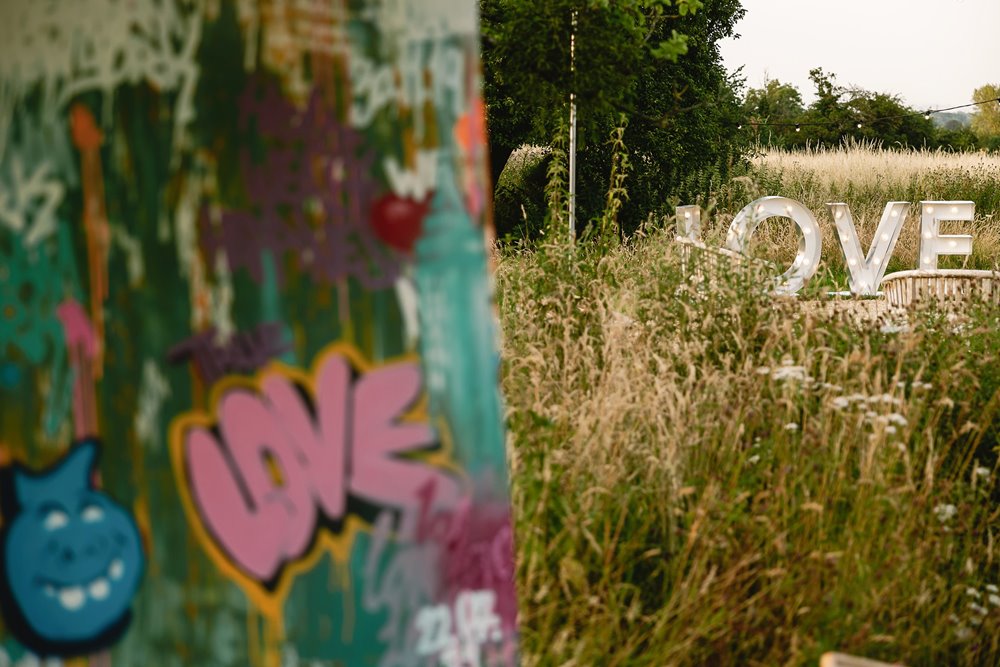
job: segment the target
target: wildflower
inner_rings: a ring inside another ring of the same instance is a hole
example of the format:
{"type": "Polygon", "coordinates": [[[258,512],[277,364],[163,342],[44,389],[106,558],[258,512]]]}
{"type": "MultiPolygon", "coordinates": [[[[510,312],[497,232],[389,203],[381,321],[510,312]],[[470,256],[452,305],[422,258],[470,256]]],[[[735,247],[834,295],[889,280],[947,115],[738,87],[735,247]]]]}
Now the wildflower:
{"type": "Polygon", "coordinates": [[[885,427],[885,432],[888,434],[894,434],[898,431],[897,430],[895,426],[890,425],[885,427]]]}
{"type": "Polygon", "coordinates": [[[790,422],[783,427],[787,431],[794,432],[798,430],[799,429],[799,425],[798,424],[794,422],[790,422]]]}
{"type": "Polygon", "coordinates": [[[967,596],[973,597],[978,599],[980,596],[980,592],[976,589],[972,587],[967,587],[965,592],[967,596]]]}
{"type": "Polygon", "coordinates": [[[972,637],[972,631],[964,626],[959,626],[955,631],[956,637],[960,640],[966,640],[972,637]]]}
{"type": "Polygon", "coordinates": [[[1000,588],[993,584],[988,584],[984,587],[988,592],[995,593],[1000,593],[1000,588]]]}
{"type": "Polygon", "coordinates": [[[974,469],[974,476],[984,478],[989,478],[991,471],[990,469],[985,467],[979,466],[974,469]]]}
{"type": "Polygon", "coordinates": [[[939,504],[933,509],[940,523],[946,523],[957,514],[957,508],[951,504],[939,504]]]}
{"type": "Polygon", "coordinates": [[[988,595],[987,599],[990,604],[997,607],[1000,607],[1000,594],[992,593],[988,595]]]}
{"type": "Polygon", "coordinates": [[[886,334],[905,333],[910,331],[909,325],[905,323],[895,323],[889,322],[882,325],[880,329],[881,332],[886,334]]]}
{"type": "Polygon", "coordinates": [[[756,368],[756,373],[760,375],[768,375],[772,372],[771,371],[770,367],[764,366],[756,368]]]}
{"type": "Polygon", "coordinates": [[[847,408],[850,404],[850,401],[847,397],[839,396],[833,399],[831,403],[834,408],[840,410],[847,408]]]}
{"type": "Polygon", "coordinates": [[[749,465],[753,465],[757,464],[760,460],[761,456],[756,454],[754,455],[753,455],[747,459],[747,464],[749,465]]]}
{"type": "Polygon", "coordinates": [[[806,367],[800,366],[785,365],[770,372],[773,380],[789,380],[803,382],[807,382],[813,379],[806,374],[806,367]]]}
{"type": "Polygon", "coordinates": [[[908,425],[907,419],[898,413],[890,413],[887,417],[888,421],[898,426],[903,427],[908,425]]]}
{"type": "Polygon", "coordinates": [[[984,616],[988,614],[988,609],[974,602],[970,602],[968,606],[973,612],[979,614],[980,616],[984,616]]]}

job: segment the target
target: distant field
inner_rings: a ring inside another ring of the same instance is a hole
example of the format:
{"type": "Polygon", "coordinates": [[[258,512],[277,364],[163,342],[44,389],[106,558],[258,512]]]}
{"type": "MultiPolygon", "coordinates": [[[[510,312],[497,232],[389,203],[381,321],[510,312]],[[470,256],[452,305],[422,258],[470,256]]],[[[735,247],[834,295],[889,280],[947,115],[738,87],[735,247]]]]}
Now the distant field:
{"type": "MultiPolygon", "coordinates": [[[[497,279],[504,340],[503,384],[510,425],[525,666],[817,665],[820,654],[833,649],[913,666],[1000,665],[1000,492],[997,448],[1000,441],[1000,312],[974,308],[963,319],[928,310],[862,327],[829,311],[765,297],[734,279],[710,290],[682,275],[671,231],[655,231],[605,255],[557,244],[500,256],[497,279]]],[[[855,149],[804,154],[771,153],[756,159],[752,173],[720,191],[707,236],[719,239],[731,215],[758,195],[781,194],[806,203],[826,226],[825,201],[847,201],[862,228],[871,230],[887,200],[971,199],[977,202],[976,253],[969,266],[995,266],[1000,259],[1000,158],[855,149]]],[[[765,230],[756,252],[777,260],[794,242],[780,224],[765,230]]],[[[911,220],[890,271],[915,267],[915,220],[911,220]]],[[[827,227],[824,256],[829,281],[838,281],[839,251],[827,227]]]]}

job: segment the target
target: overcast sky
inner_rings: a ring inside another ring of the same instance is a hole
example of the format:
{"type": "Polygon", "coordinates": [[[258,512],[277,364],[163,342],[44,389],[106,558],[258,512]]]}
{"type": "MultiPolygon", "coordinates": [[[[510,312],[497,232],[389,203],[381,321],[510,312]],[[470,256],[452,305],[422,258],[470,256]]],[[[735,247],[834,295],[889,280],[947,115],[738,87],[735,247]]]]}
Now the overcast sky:
{"type": "Polygon", "coordinates": [[[816,66],[836,75],[837,84],[899,95],[905,103],[918,109],[939,108],[969,103],[974,89],[988,83],[1000,84],[1000,0],[741,0],[747,15],[735,26],[740,39],[726,39],[721,46],[725,65],[731,72],[742,65],[748,87],[760,87],[767,77],[797,86],[807,104],[816,97],[807,72],[816,66]]]}

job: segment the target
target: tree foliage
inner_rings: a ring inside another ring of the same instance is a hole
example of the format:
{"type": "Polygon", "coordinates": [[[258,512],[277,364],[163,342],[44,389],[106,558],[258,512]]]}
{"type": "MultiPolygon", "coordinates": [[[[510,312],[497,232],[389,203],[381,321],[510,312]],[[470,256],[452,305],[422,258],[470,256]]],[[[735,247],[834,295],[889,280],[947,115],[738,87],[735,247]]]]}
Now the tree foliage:
{"type": "Polygon", "coordinates": [[[984,141],[990,141],[1000,139],[1000,85],[992,84],[987,84],[975,90],[973,94],[973,101],[981,104],[972,118],[972,128],[977,137],[984,141]]]}
{"type": "Polygon", "coordinates": [[[717,43],[731,34],[743,11],[739,0],[547,0],[480,0],[484,31],[484,73],[494,180],[511,152],[523,143],[550,144],[567,122],[570,93],[575,94],[579,123],[578,219],[600,219],[611,187],[625,190],[616,219],[628,231],[652,212],[668,210],[667,195],[690,181],[692,174],[709,166],[724,164],[740,153],[735,128],[739,114],[736,83],[725,73],[717,43]],[[612,147],[609,137],[615,137],[619,163],[633,166],[622,185],[623,172],[612,164],[612,147]],[[575,55],[571,69],[571,35],[575,34],[575,55]],[[621,156],[622,146],[629,153],[626,161],[621,156]]]}
{"type": "Polygon", "coordinates": [[[795,87],[769,80],[762,89],[749,89],[743,103],[750,130],[761,143],[791,148],[813,145],[838,145],[847,140],[876,142],[886,146],[944,148],[959,150],[974,148],[978,145],[974,136],[960,128],[938,129],[925,112],[908,106],[897,96],[855,88],[846,88],[837,84],[835,76],[817,68],[810,71],[810,77],[815,87],[816,99],[807,108],[796,110],[793,101],[800,98],[795,87]]]}

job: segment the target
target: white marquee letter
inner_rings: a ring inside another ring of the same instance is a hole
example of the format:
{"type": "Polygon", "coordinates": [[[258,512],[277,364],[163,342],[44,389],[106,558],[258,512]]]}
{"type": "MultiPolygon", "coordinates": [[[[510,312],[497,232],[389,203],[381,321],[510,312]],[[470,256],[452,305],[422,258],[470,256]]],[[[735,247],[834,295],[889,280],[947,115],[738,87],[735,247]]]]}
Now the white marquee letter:
{"type": "Polygon", "coordinates": [[[919,270],[936,270],[939,255],[972,255],[972,235],[940,235],[939,223],[943,220],[954,221],[974,221],[975,205],[973,201],[922,201],[920,254],[919,270]]]}
{"type": "Polygon", "coordinates": [[[791,267],[779,277],[774,291],[779,294],[796,294],[817,271],[821,252],[821,239],[819,226],[813,214],[801,203],[785,197],[772,196],[758,199],[739,212],[732,222],[727,237],[727,248],[744,254],[749,242],[760,223],[771,217],[784,217],[791,218],[799,228],[801,234],[797,256],[791,267]]]}
{"type": "Polygon", "coordinates": [[[701,210],[700,206],[694,205],[685,205],[676,207],[677,231],[677,238],[685,238],[696,242],[701,241],[701,210]]]}
{"type": "Polygon", "coordinates": [[[848,205],[843,203],[828,203],[827,205],[833,217],[835,229],[843,251],[849,276],[850,289],[854,294],[870,296],[875,295],[884,275],[908,213],[909,202],[896,202],[887,203],[866,257],[863,256],[856,228],[848,205]]]}

